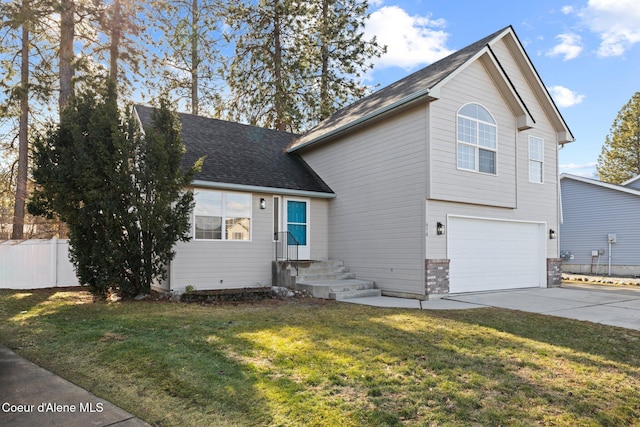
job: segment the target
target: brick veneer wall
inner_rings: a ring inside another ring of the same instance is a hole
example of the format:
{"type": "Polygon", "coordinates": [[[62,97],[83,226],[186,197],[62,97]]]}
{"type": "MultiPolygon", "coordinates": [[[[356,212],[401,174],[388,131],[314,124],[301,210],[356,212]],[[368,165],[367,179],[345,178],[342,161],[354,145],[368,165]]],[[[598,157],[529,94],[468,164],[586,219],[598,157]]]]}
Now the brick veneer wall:
{"type": "Polygon", "coordinates": [[[560,287],[562,280],[562,258],[547,258],[547,287],[560,287]]]}
{"type": "Polygon", "coordinates": [[[427,295],[446,294],[449,292],[449,271],[450,259],[425,259],[425,289],[427,295]]]}

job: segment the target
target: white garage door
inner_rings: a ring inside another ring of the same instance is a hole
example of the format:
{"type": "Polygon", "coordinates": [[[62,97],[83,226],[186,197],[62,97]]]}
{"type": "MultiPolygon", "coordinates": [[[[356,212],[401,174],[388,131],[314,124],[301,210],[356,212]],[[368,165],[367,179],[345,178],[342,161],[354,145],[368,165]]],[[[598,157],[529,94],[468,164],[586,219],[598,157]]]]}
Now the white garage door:
{"type": "Polygon", "coordinates": [[[450,217],[448,223],[448,256],[450,260],[450,293],[469,292],[546,286],[545,224],[456,217],[450,217]]]}

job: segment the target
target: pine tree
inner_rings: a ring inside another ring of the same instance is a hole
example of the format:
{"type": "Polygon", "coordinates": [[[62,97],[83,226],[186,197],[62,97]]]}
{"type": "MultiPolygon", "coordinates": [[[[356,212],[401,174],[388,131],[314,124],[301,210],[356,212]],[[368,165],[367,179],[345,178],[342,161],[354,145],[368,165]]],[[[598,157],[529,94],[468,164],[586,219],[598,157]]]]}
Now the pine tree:
{"type": "Polygon", "coordinates": [[[364,40],[363,27],[367,17],[367,1],[347,0],[295,1],[290,0],[247,0],[229,8],[227,23],[234,29],[235,55],[226,75],[231,94],[228,106],[230,119],[282,130],[299,132],[316,124],[346,104],[367,94],[362,85],[363,72],[372,67],[370,59],[383,54],[386,49],[373,40],[364,40]]]}
{"type": "Polygon", "coordinates": [[[156,118],[154,128],[139,132],[132,116],[122,119],[119,113],[113,84],[108,90],[98,94],[92,92],[82,93],[74,98],[64,113],[64,121],[34,142],[34,178],[40,187],[35,190],[28,209],[32,214],[52,216],[56,215],[68,225],[71,250],[70,255],[80,282],[89,286],[93,293],[100,296],[115,293],[127,298],[149,290],[152,282],[166,274],[166,266],[174,255],[171,248],[177,240],[188,240],[189,212],[193,203],[193,194],[183,189],[191,181],[193,169],[182,172],[180,165],[183,148],[179,139],[179,127],[175,118],[167,112],[165,107],[156,118]]]}
{"type": "Polygon", "coordinates": [[[60,0],[59,6],[60,22],[59,63],[59,93],[58,104],[60,116],[74,94],[73,78],[75,73],[74,66],[75,16],[75,0],[60,0]]]}
{"type": "Polygon", "coordinates": [[[640,174],[640,92],[636,92],[619,112],[611,127],[610,133],[606,138],[596,168],[601,181],[617,184],[621,183],[640,174]]]}
{"type": "Polygon", "coordinates": [[[145,68],[146,52],[144,48],[145,45],[141,39],[142,27],[143,4],[138,0],[94,0],[94,5],[90,10],[91,16],[99,28],[99,32],[93,35],[87,42],[85,49],[89,61],[94,66],[89,75],[92,80],[90,84],[94,84],[97,76],[107,80],[117,88],[117,94],[127,95],[138,80],[145,68]]]}
{"type": "Polygon", "coordinates": [[[227,105],[229,109],[228,115],[229,119],[280,130],[296,131],[301,120],[300,101],[299,91],[303,84],[300,58],[296,52],[295,31],[294,20],[303,16],[298,9],[304,7],[302,3],[289,0],[260,0],[256,3],[245,1],[229,6],[227,14],[227,23],[235,32],[235,54],[226,73],[226,78],[231,94],[227,105]]]}
{"type": "Polygon", "coordinates": [[[39,51],[46,53],[33,57],[34,46],[43,40],[46,33],[42,27],[42,19],[50,13],[46,2],[24,0],[20,3],[14,2],[0,4],[0,14],[2,21],[0,37],[3,41],[3,55],[0,87],[6,93],[1,111],[3,117],[12,113],[17,115],[18,127],[13,129],[18,139],[16,185],[13,210],[14,208],[12,239],[24,239],[25,206],[27,195],[29,154],[30,120],[30,115],[32,108],[31,99],[35,98],[40,101],[47,99],[51,91],[52,83],[50,79],[50,61],[46,56],[47,48],[41,44],[39,51]]]}
{"type": "Polygon", "coordinates": [[[166,0],[156,3],[151,15],[162,35],[158,48],[163,49],[164,57],[161,61],[162,66],[158,70],[161,75],[157,85],[162,95],[185,101],[192,114],[199,115],[202,110],[211,111],[221,102],[220,93],[225,82],[220,77],[221,59],[220,47],[223,41],[223,34],[219,29],[222,25],[223,5],[217,0],[166,0]]]}
{"type": "Polygon", "coordinates": [[[386,52],[386,47],[378,45],[375,39],[365,40],[363,30],[368,16],[368,2],[359,0],[321,0],[309,3],[309,12],[313,19],[299,21],[304,26],[298,32],[304,36],[302,49],[309,58],[307,67],[311,73],[310,82],[306,87],[305,103],[312,109],[309,113],[312,122],[317,122],[325,119],[338,109],[367,94],[367,89],[362,85],[363,73],[372,68],[371,58],[379,57],[386,52]]]}

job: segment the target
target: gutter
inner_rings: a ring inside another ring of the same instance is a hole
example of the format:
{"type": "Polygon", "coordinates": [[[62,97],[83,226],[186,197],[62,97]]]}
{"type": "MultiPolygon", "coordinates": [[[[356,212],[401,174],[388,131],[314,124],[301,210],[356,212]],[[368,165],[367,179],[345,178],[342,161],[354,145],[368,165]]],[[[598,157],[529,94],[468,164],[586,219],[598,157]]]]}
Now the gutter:
{"type": "Polygon", "coordinates": [[[191,184],[195,187],[225,190],[273,194],[306,197],[328,199],[332,199],[336,197],[335,193],[318,192],[306,190],[288,189],[269,187],[250,185],[227,183],[206,181],[200,180],[194,180],[191,184]]]}

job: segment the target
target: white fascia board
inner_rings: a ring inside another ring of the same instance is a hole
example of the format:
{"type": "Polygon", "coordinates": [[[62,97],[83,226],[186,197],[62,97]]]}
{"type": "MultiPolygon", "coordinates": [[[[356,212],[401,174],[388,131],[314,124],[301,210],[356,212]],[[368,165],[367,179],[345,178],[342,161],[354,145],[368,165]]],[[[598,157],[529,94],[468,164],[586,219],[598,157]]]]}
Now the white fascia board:
{"type": "Polygon", "coordinates": [[[335,193],[314,192],[312,191],[276,188],[270,187],[215,182],[200,180],[194,180],[191,186],[202,188],[235,191],[275,194],[297,196],[304,197],[330,199],[337,197],[335,193]]]}
{"type": "Polygon", "coordinates": [[[631,194],[636,196],[640,196],[640,190],[632,189],[613,184],[608,183],[575,175],[564,173],[560,175],[560,180],[566,179],[570,179],[581,182],[598,186],[609,189],[626,193],[631,194]]]}
{"type": "Polygon", "coordinates": [[[509,27],[500,37],[496,37],[493,41],[503,38],[508,47],[513,51],[513,47],[518,51],[520,60],[516,59],[520,66],[524,68],[523,72],[528,73],[527,79],[531,81],[533,79],[537,84],[532,88],[544,102],[543,108],[556,118],[559,129],[558,131],[559,141],[558,143],[563,145],[566,143],[574,142],[575,138],[571,132],[563,117],[549,93],[540,76],[513,30],[509,27]],[[508,33],[510,37],[505,37],[508,33]]]}
{"type": "Polygon", "coordinates": [[[626,186],[640,179],[640,175],[638,175],[620,184],[622,186],[626,186]]]}
{"type": "Polygon", "coordinates": [[[506,99],[510,107],[515,111],[518,130],[521,131],[532,128],[535,121],[527,107],[506,73],[495,54],[489,47],[484,50],[486,54],[479,57],[480,61],[485,67],[496,84],[498,89],[506,99]]]}

